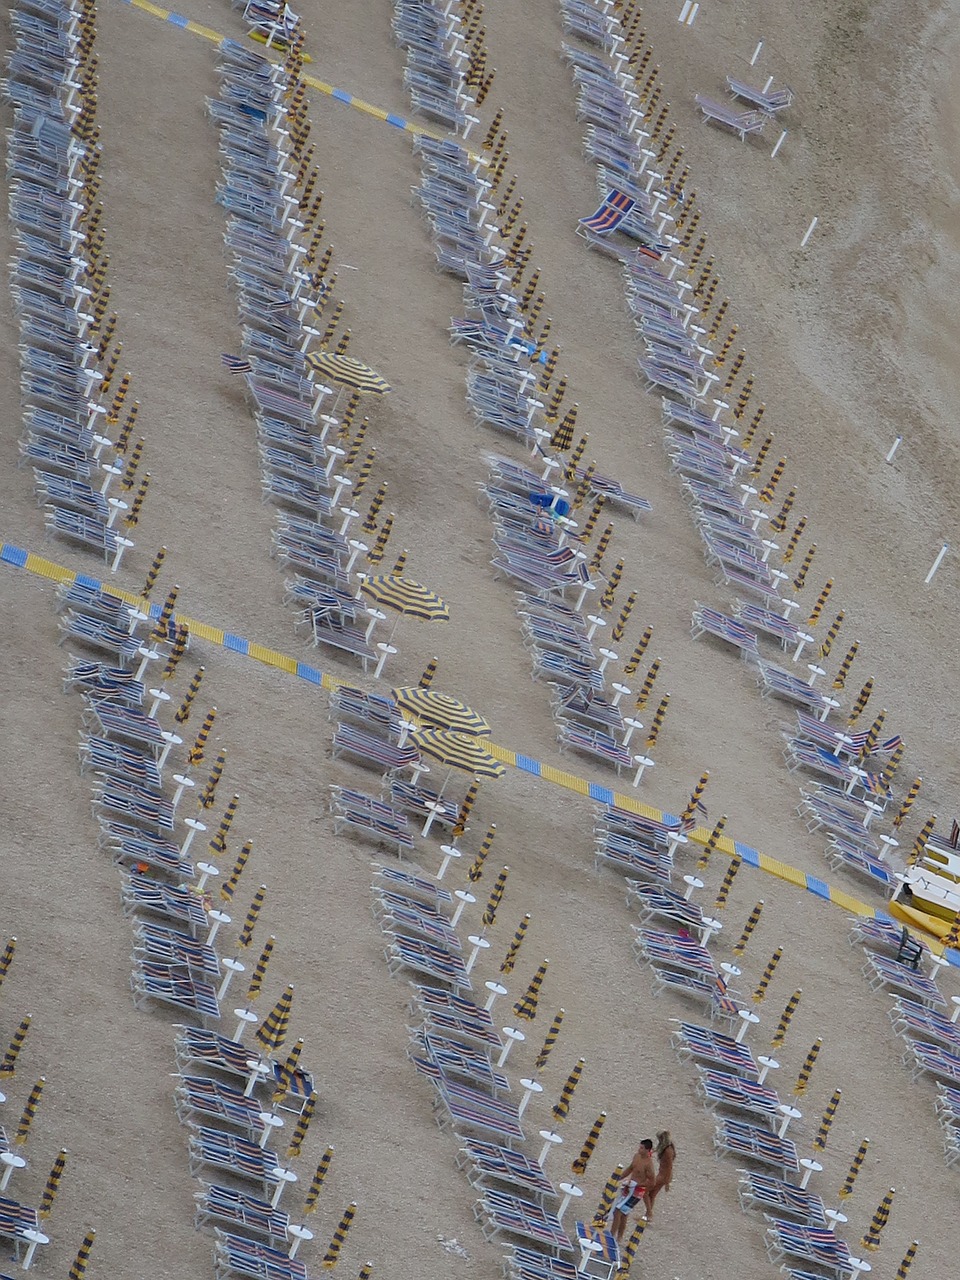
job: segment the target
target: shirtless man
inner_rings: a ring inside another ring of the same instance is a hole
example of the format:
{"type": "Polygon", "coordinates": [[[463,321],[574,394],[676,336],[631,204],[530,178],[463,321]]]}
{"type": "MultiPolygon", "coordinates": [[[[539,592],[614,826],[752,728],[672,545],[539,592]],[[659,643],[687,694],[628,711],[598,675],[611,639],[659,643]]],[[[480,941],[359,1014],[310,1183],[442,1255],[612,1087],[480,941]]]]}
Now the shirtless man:
{"type": "Polygon", "coordinates": [[[619,1196],[614,1205],[611,1227],[611,1231],[619,1244],[622,1240],[630,1212],[641,1202],[647,1189],[652,1187],[656,1180],[656,1168],[653,1157],[653,1140],[644,1138],[624,1174],[624,1180],[619,1196]]]}

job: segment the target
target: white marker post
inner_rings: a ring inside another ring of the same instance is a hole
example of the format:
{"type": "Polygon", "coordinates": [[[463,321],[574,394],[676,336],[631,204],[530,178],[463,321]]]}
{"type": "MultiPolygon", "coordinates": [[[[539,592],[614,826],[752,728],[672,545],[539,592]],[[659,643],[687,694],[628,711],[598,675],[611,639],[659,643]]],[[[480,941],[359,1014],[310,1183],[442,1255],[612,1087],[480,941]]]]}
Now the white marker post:
{"type": "Polygon", "coordinates": [[[812,220],[800,243],[800,247],[804,248],[807,244],[813,232],[817,226],[819,220],[817,215],[812,220]]]}
{"type": "Polygon", "coordinates": [[[777,155],[783,143],[787,136],[787,130],[783,130],[778,139],[771,152],[771,158],[775,158],[777,155]]]}
{"type": "Polygon", "coordinates": [[[760,40],[758,43],[750,60],[750,66],[754,66],[763,48],[763,40],[760,40]]]}
{"type": "Polygon", "coordinates": [[[684,0],[678,19],[681,24],[686,24],[688,16],[693,6],[693,0],[684,0]]]}
{"type": "Polygon", "coordinates": [[[696,18],[699,8],[699,3],[694,3],[686,20],[686,24],[688,27],[692,27],[696,18]]]}
{"type": "Polygon", "coordinates": [[[891,464],[902,442],[903,437],[898,435],[896,438],[885,459],[886,463],[891,464]]]}
{"type": "Polygon", "coordinates": [[[949,544],[943,544],[943,545],[928,573],[924,581],[924,585],[928,585],[933,578],[949,549],[949,544]]]}

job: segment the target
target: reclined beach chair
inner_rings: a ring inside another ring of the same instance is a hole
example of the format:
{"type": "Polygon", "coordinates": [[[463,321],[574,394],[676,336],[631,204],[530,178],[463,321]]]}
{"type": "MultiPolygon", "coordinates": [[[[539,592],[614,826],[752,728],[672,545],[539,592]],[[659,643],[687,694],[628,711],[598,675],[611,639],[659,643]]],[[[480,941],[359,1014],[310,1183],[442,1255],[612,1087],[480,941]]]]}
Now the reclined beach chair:
{"type": "Polygon", "coordinates": [[[946,1008],[946,1000],[932,979],[916,971],[912,966],[900,963],[896,960],[864,948],[865,962],[862,970],[872,990],[886,989],[902,993],[931,1009],[946,1008]]]}
{"type": "Polygon", "coordinates": [[[277,1242],[288,1244],[289,1215],[264,1200],[242,1191],[213,1184],[202,1184],[203,1189],[194,1196],[196,1203],[195,1221],[197,1228],[214,1223],[225,1223],[231,1228],[262,1239],[272,1246],[277,1242]]]}
{"type": "Polygon", "coordinates": [[[469,1183],[475,1187],[484,1187],[495,1184],[518,1189],[529,1199],[534,1199],[541,1203],[546,1199],[554,1199],[557,1195],[556,1189],[539,1164],[521,1152],[489,1142],[469,1138],[464,1141],[457,1159],[458,1166],[465,1170],[469,1183]]]}
{"type": "Polygon", "coordinates": [[[125,916],[149,915],[186,925],[192,935],[209,928],[209,921],[201,897],[188,886],[167,884],[153,876],[134,871],[124,874],[121,892],[125,916]]]}
{"type": "Polygon", "coordinates": [[[220,1019],[220,1011],[215,987],[204,979],[193,976],[185,965],[163,963],[147,958],[135,957],[131,983],[135,1007],[141,1009],[156,1003],[165,1003],[199,1018],[202,1024],[220,1019]]]}
{"type": "Polygon", "coordinates": [[[254,1182],[271,1189],[275,1183],[279,1164],[276,1154],[239,1135],[210,1126],[198,1126],[190,1134],[188,1146],[190,1172],[192,1177],[198,1177],[203,1169],[214,1168],[229,1172],[241,1180],[254,1182]]]}
{"type": "Polygon", "coordinates": [[[417,937],[395,934],[391,937],[385,953],[389,972],[394,975],[404,968],[433,980],[449,984],[455,992],[471,990],[471,982],[466,970],[462,956],[417,937]]]}
{"type": "Polygon", "coordinates": [[[262,1277],[266,1280],[310,1280],[305,1264],[298,1258],[290,1258],[287,1252],[255,1240],[217,1228],[215,1234],[215,1267],[218,1280],[224,1280],[228,1277],[262,1277]]]}
{"type": "Polygon", "coordinates": [[[767,1250],[772,1262],[780,1262],[786,1258],[796,1258],[820,1267],[824,1267],[840,1276],[855,1274],[848,1245],[835,1234],[832,1229],[808,1227],[792,1221],[775,1218],[768,1218],[770,1225],[767,1229],[767,1250]]]}
{"type": "Polygon", "coordinates": [[[773,115],[790,106],[793,100],[793,91],[787,87],[772,91],[757,89],[729,75],[726,78],[728,88],[732,96],[750,104],[754,108],[769,115],[773,115]]]}
{"type": "Polygon", "coordinates": [[[126,867],[136,868],[141,864],[167,875],[179,885],[195,877],[194,865],[189,857],[182,854],[178,845],[159,834],[151,832],[133,823],[100,818],[99,846],[111,852],[115,862],[126,867]]]}
{"type": "Polygon", "coordinates": [[[413,837],[405,814],[375,798],[346,788],[331,787],[331,810],[334,820],[334,832],[339,835],[346,828],[362,832],[376,841],[396,848],[398,857],[414,849],[413,837]]]}
{"type": "Polygon", "coordinates": [[[765,1128],[761,1128],[727,1117],[718,1122],[714,1137],[714,1145],[717,1155],[730,1154],[740,1159],[747,1159],[762,1164],[781,1168],[785,1174],[799,1174],[799,1165],[796,1147],[790,1139],[780,1137],[765,1128]]]}
{"type": "Polygon", "coordinates": [[[624,767],[630,769],[635,767],[633,757],[630,751],[609,734],[598,728],[572,721],[558,716],[558,739],[561,751],[567,748],[592,757],[614,767],[619,775],[624,767]]]}
{"type": "Polygon", "coordinates": [[[599,871],[600,867],[606,865],[639,881],[665,886],[670,884],[673,868],[672,859],[626,836],[610,831],[597,834],[595,850],[595,869],[599,871]]]}
{"type": "Polygon", "coordinates": [[[701,1067],[696,1089],[706,1108],[711,1111],[719,1109],[745,1113],[774,1125],[782,1119],[778,1111],[780,1099],[776,1091],[735,1074],[701,1067]]]}
{"type": "Polygon", "coordinates": [[[820,1228],[827,1226],[822,1198],[771,1175],[742,1171],[738,1192],[742,1209],[756,1209],[768,1216],[772,1215],[778,1218],[796,1218],[802,1225],[820,1228]]]}
{"type": "Polygon", "coordinates": [[[695,103],[706,122],[719,124],[736,133],[742,142],[750,135],[762,133],[767,117],[763,112],[755,110],[739,111],[727,105],[698,93],[695,97],[695,103]]]}
{"type": "Polygon", "coordinates": [[[480,1199],[475,1206],[475,1214],[486,1239],[498,1241],[507,1236],[534,1241],[542,1248],[556,1255],[572,1252],[573,1245],[556,1216],[539,1203],[495,1188],[484,1188],[480,1199]]]}
{"type": "Polygon", "coordinates": [[[749,1077],[756,1077],[758,1070],[752,1054],[747,1046],[736,1043],[732,1037],[680,1020],[674,1020],[678,1028],[671,1034],[671,1040],[681,1060],[692,1060],[713,1065],[723,1070],[749,1077]]]}
{"type": "Polygon", "coordinates": [[[138,920],[133,926],[133,941],[136,952],[167,964],[182,965],[192,974],[201,974],[208,978],[220,978],[220,959],[214,948],[181,930],[169,928],[152,920],[138,920]]]}
{"type": "Polygon", "coordinates": [[[892,1026],[897,1033],[911,1040],[927,1040],[946,1050],[953,1055],[960,1056],[960,1027],[948,1018],[923,1004],[900,995],[895,1000],[889,1012],[892,1026]]]}
{"type": "Polygon", "coordinates": [[[426,1021],[440,1033],[478,1045],[490,1052],[499,1054],[503,1046],[495,1028],[490,1012],[477,1005],[467,997],[456,995],[447,989],[413,983],[412,1011],[421,1014],[426,1021]]]}
{"type": "Polygon", "coordinates": [[[695,640],[706,634],[722,640],[740,650],[742,655],[757,658],[759,654],[756,634],[741,622],[709,607],[695,604],[692,617],[692,635],[695,640]]]}
{"type": "Polygon", "coordinates": [[[263,1120],[264,1112],[260,1102],[244,1095],[242,1091],[204,1076],[185,1075],[181,1077],[173,1094],[178,1117],[183,1123],[192,1124],[218,1123],[240,1129],[251,1139],[258,1142],[270,1128],[263,1120]]]}

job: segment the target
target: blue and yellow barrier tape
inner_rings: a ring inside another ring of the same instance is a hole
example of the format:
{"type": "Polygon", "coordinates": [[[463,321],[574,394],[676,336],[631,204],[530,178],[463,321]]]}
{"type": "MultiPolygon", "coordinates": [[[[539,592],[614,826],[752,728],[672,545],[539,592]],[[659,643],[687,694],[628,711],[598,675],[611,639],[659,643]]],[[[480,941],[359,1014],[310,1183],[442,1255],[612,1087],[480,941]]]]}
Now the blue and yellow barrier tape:
{"type": "MultiPolygon", "coordinates": [[[[501,763],[594,801],[659,821],[671,816],[637,799],[542,762],[509,748],[484,739],[484,747],[501,763]]],[[[348,682],[283,653],[179,612],[174,615],[176,621],[187,624],[192,638],[204,640],[330,692],[348,682]]],[[[803,890],[854,915],[889,920],[886,914],[822,880],[727,836],[722,836],[715,847],[720,853],[741,858],[743,863],[803,890]]],[[[0,563],[57,583],[78,583],[93,589],[102,588],[157,618],[162,607],[109,583],[72,570],[12,544],[0,544],[0,563]]],[[[944,949],[925,935],[925,939],[934,951],[941,951],[953,966],[960,967],[960,952],[944,949]]],[[[712,832],[707,827],[698,827],[687,833],[690,841],[706,846],[712,832]]]]}
{"type": "MultiPolygon", "coordinates": [[[[447,135],[442,132],[406,119],[357,97],[348,91],[337,87],[304,72],[302,78],[308,86],[335,100],[394,128],[415,136],[422,135],[444,141],[447,135]]],[[[218,45],[228,38],[224,34],[177,13],[165,9],[149,0],[121,0],[126,4],[159,20],[218,45]]]]}

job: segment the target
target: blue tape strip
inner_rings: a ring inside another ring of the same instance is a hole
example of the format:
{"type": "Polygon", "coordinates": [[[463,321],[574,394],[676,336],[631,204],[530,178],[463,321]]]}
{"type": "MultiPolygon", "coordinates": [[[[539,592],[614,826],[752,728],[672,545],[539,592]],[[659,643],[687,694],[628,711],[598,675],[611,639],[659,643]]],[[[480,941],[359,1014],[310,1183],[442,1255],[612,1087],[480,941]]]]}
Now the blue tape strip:
{"type": "Polygon", "coordinates": [[[331,96],[335,99],[349,105],[353,99],[352,95],[345,91],[340,89],[334,88],[332,91],[331,96]]]}
{"type": "Polygon", "coordinates": [[[16,567],[22,568],[26,565],[28,554],[25,550],[8,544],[4,544],[0,550],[0,561],[8,563],[16,567]]]}
{"type": "Polygon", "coordinates": [[[760,863],[760,858],[758,852],[751,847],[735,841],[734,844],[735,853],[741,858],[743,862],[750,866],[759,867],[760,863]]]}
{"type": "Polygon", "coordinates": [[[249,642],[245,639],[230,633],[224,633],[223,647],[247,656],[249,649],[249,642]]]}
{"type": "Polygon", "coordinates": [[[806,887],[810,892],[823,899],[830,901],[832,896],[830,888],[825,882],[817,877],[808,874],[805,876],[806,882],[806,887]]]}
{"type": "Polygon", "coordinates": [[[101,589],[103,585],[101,581],[84,574],[77,574],[75,580],[78,585],[93,591],[97,591],[101,589]]]}
{"type": "Polygon", "coordinates": [[[542,767],[540,762],[528,756],[517,753],[516,760],[516,767],[521,770],[532,774],[536,776],[540,776],[542,767]]]}
{"type": "Polygon", "coordinates": [[[322,685],[323,673],[317,669],[302,662],[297,663],[296,673],[299,678],[316,685],[322,685]]]}
{"type": "Polygon", "coordinates": [[[607,805],[613,805],[615,793],[610,789],[591,782],[588,786],[588,794],[591,799],[607,805]]]}
{"type": "Polygon", "coordinates": [[[388,113],[386,117],[386,123],[398,128],[403,129],[407,129],[407,121],[404,119],[392,113],[388,113]]]}
{"type": "Polygon", "coordinates": [[[182,28],[186,28],[189,22],[189,19],[179,14],[173,13],[169,13],[166,20],[173,25],[182,28]]]}

